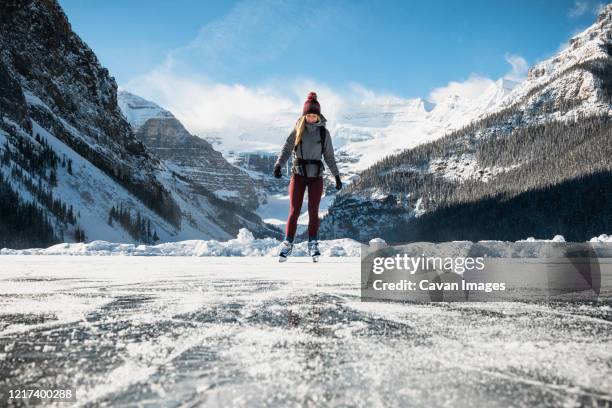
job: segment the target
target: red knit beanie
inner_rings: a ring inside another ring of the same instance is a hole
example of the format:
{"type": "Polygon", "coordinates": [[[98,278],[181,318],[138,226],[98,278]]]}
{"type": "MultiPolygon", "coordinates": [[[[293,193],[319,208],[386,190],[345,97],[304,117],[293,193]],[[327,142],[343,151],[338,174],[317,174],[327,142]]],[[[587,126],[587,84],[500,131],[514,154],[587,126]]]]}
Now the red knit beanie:
{"type": "Polygon", "coordinates": [[[303,115],[305,115],[309,113],[313,113],[319,115],[320,115],[321,111],[320,105],[318,101],[317,100],[317,94],[314,92],[310,92],[303,106],[303,115]]]}

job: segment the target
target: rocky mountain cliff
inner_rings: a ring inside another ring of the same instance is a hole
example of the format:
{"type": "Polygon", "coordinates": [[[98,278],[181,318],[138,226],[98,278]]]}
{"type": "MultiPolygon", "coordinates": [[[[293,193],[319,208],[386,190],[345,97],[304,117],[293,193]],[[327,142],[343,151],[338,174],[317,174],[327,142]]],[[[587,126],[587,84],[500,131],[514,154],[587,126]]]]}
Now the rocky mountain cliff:
{"type": "Polygon", "coordinates": [[[215,150],[209,142],[189,133],[178,119],[170,112],[147,100],[122,90],[118,93],[119,103],[121,109],[134,128],[136,137],[145,144],[147,148],[164,161],[167,166],[173,170],[184,174],[191,180],[200,184],[218,196],[239,204],[250,210],[256,209],[259,204],[260,194],[256,188],[254,180],[246,173],[224,159],[221,153],[215,150]]]}
{"type": "Polygon", "coordinates": [[[239,226],[250,226],[256,233],[265,234],[268,229],[257,216],[217,197],[202,186],[173,172],[138,139],[119,109],[116,82],[101,65],[93,52],[73,31],[59,4],[54,0],[10,0],[0,3],[0,246],[18,247],[49,244],[59,240],[76,241],[97,239],[148,242],[195,238],[225,239],[236,235],[239,226]]]}
{"type": "Polygon", "coordinates": [[[323,236],[346,236],[364,240],[376,236],[399,241],[429,240],[436,241],[468,239],[520,239],[530,235],[545,237],[559,233],[573,240],[587,239],[612,229],[612,210],[604,204],[609,199],[612,165],[612,28],[612,4],[603,9],[596,23],[570,40],[569,47],[557,55],[534,66],[525,81],[510,92],[494,111],[438,140],[386,157],[361,173],[359,179],[338,196],[322,223],[323,236]]]}

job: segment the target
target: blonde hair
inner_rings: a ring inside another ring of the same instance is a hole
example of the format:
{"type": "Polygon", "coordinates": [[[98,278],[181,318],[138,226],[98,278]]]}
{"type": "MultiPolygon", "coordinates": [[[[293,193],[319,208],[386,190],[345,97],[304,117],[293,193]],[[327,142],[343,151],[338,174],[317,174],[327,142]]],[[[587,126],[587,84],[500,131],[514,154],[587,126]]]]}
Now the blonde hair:
{"type": "MultiPolygon", "coordinates": [[[[301,143],[306,123],[306,115],[302,115],[298,120],[296,123],[295,130],[295,141],[294,148],[298,148],[296,147],[301,143]]],[[[317,115],[317,121],[320,121],[320,117],[321,116],[317,115]]]]}

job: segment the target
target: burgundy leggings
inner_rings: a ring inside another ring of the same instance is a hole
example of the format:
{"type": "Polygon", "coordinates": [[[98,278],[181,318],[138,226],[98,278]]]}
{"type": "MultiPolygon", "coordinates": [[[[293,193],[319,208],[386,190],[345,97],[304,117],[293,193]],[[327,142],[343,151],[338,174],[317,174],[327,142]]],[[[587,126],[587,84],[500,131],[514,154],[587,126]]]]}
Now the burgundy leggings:
{"type": "MultiPolygon", "coordinates": [[[[286,236],[292,240],[295,235],[297,227],[297,223],[300,213],[306,188],[306,177],[294,173],[291,178],[289,186],[290,206],[290,210],[286,227],[286,236]]],[[[318,212],[323,190],[323,177],[308,177],[308,211],[309,215],[308,234],[309,237],[317,237],[319,223],[318,212]]]]}

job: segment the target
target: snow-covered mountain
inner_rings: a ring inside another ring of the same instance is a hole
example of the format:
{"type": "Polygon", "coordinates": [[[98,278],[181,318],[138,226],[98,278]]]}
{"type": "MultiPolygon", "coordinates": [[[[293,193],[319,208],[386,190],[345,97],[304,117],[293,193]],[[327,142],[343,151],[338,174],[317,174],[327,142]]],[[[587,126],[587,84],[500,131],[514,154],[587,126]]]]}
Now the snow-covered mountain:
{"type": "Polygon", "coordinates": [[[122,112],[135,131],[136,131],[146,123],[150,119],[174,119],[174,115],[170,112],[164,109],[152,102],[121,89],[119,89],[117,97],[119,106],[122,112]]]}
{"type": "MultiPolygon", "coordinates": [[[[569,48],[556,56],[533,67],[526,82],[520,83],[507,78],[501,78],[476,95],[449,95],[436,103],[419,98],[407,99],[392,97],[377,97],[365,93],[354,100],[347,100],[337,105],[327,105],[322,101],[323,109],[328,120],[328,127],[332,135],[341,171],[347,175],[362,171],[388,155],[432,141],[500,109],[507,107],[525,98],[532,98],[539,87],[560,75],[564,70],[597,58],[605,51],[596,46],[596,32],[590,31],[571,39],[569,48]]],[[[252,156],[258,152],[263,156],[276,153],[295,122],[298,111],[280,111],[266,120],[232,124],[227,130],[227,137],[213,132],[204,136],[231,161],[236,157],[252,156]]],[[[566,84],[557,84],[559,90],[566,93],[568,97],[592,95],[593,86],[592,75],[578,71],[572,73],[566,72],[561,80],[566,84]]],[[[541,103],[547,98],[564,99],[556,94],[544,95],[541,103]]]]}
{"type": "Polygon", "coordinates": [[[457,129],[499,107],[517,83],[501,77],[498,81],[493,82],[480,94],[473,97],[454,95],[450,95],[444,100],[434,103],[420,98],[412,99],[367,99],[345,109],[332,124],[333,138],[343,173],[348,174],[363,170],[387,155],[434,140],[453,130],[457,129]]]}
{"type": "Polygon", "coordinates": [[[568,47],[553,57],[539,63],[530,69],[526,81],[514,89],[501,106],[506,107],[519,106],[528,111],[539,116],[529,116],[530,121],[547,120],[554,118],[574,118],[579,115],[610,114],[610,101],[611,85],[609,71],[610,56],[612,52],[612,4],[608,4],[602,11],[592,26],[570,39],[568,47]],[[552,106],[557,112],[545,111],[552,106]]]}
{"type": "Polygon", "coordinates": [[[137,138],[118,107],[116,83],[91,50],[74,32],[57,1],[30,1],[0,3],[0,244],[12,247],[42,245],[58,241],[103,239],[121,242],[132,241],[148,242],[198,238],[226,239],[236,235],[239,228],[247,226],[258,234],[265,234],[269,230],[259,217],[230,202],[221,200],[203,186],[175,172],[161,161],[137,138]]]}
{"type": "MultiPolygon", "coordinates": [[[[364,94],[361,99],[343,101],[342,106],[324,105],[323,110],[328,120],[327,126],[332,136],[337,161],[345,183],[351,182],[356,173],[365,169],[387,155],[434,140],[498,108],[518,83],[504,78],[492,83],[480,94],[469,96],[450,95],[446,98],[435,103],[420,98],[406,99],[391,97],[380,98],[364,94]]],[[[203,135],[229,161],[251,175],[264,197],[257,213],[268,222],[283,226],[287,216],[288,200],[286,179],[279,181],[270,177],[277,154],[295,122],[298,110],[280,112],[273,117],[258,121],[252,120],[247,123],[235,123],[223,133],[203,135]]],[[[326,196],[320,205],[321,215],[325,214],[335,192],[331,178],[327,177],[326,196]]],[[[302,229],[307,223],[306,208],[302,207],[304,213],[299,222],[302,229]]],[[[159,114],[156,109],[153,114],[159,114]]]]}
{"type": "MultiPolygon", "coordinates": [[[[344,175],[350,175],[365,169],[386,155],[436,139],[498,108],[511,91],[519,83],[502,77],[497,81],[493,82],[480,94],[471,96],[463,95],[450,95],[445,99],[434,103],[421,98],[409,99],[394,97],[379,97],[357,91],[355,99],[345,98],[341,101],[322,101],[324,114],[328,120],[327,126],[332,136],[340,168],[344,175]]],[[[299,107],[292,110],[282,110],[263,119],[232,123],[221,132],[209,132],[201,135],[226,157],[230,162],[240,164],[245,161],[246,155],[252,158],[259,154],[263,158],[273,154],[277,154],[287,136],[291,131],[299,114],[299,107]]]]}
{"type": "Polygon", "coordinates": [[[170,112],[149,101],[121,89],[118,94],[118,100],[120,108],[134,129],[136,137],[144,143],[146,147],[162,160],[172,170],[183,174],[188,178],[200,184],[220,197],[230,200],[252,210],[257,208],[262,199],[261,186],[257,188],[253,179],[246,172],[241,170],[224,159],[221,153],[215,150],[209,142],[189,133],[178,119],[170,112]]]}
{"type": "Polygon", "coordinates": [[[379,235],[392,240],[517,239],[522,236],[562,234],[576,241],[610,231],[612,227],[611,207],[599,204],[609,199],[612,175],[612,4],[603,9],[596,23],[572,39],[568,48],[557,55],[534,66],[525,81],[494,102],[466,126],[446,134],[443,138],[386,157],[359,174],[357,180],[338,196],[322,223],[323,234],[329,237],[339,236],[366,239],[379,235]]]}

